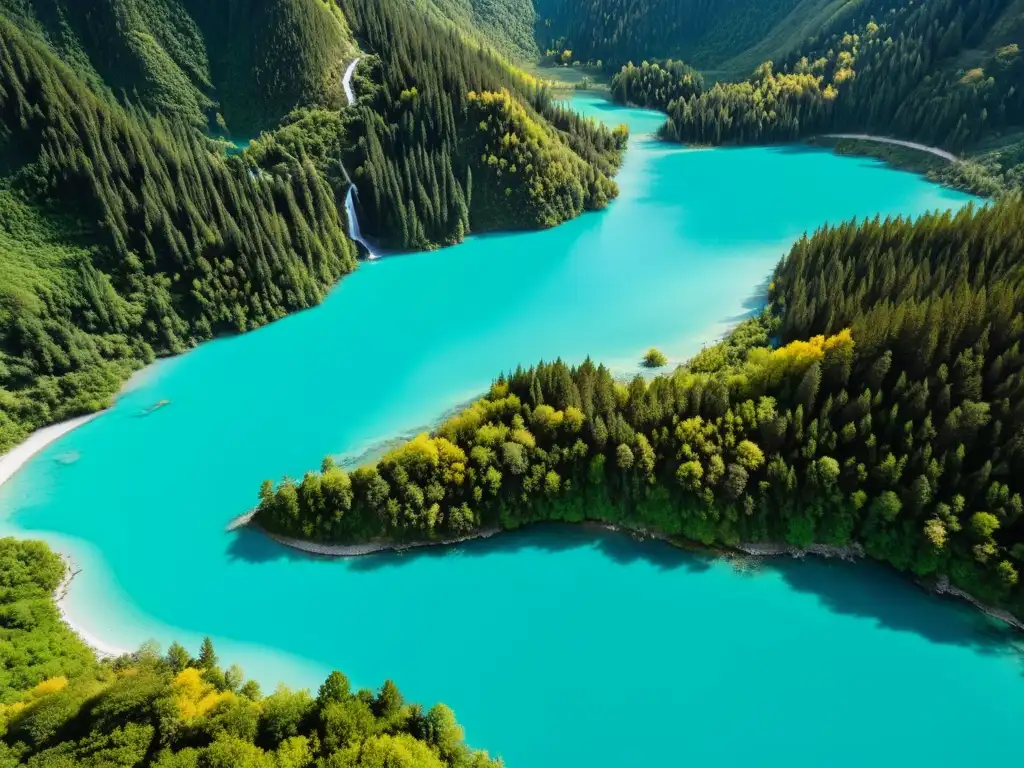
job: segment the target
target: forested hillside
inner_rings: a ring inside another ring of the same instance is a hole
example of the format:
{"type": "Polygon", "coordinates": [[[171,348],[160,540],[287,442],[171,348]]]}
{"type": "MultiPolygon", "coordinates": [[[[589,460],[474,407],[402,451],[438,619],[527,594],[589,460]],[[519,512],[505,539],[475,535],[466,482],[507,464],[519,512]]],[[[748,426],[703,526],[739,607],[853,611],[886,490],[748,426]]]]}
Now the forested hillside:
{"type": "Polygon", "coordinates": [[[761,65],[747,82],[717,85],[704,93],[668,103],[669,120],[663,133],[669,139],[709,144],[789,141],[812,134],[836,130],[874,132],[922,142],[959,152],[994,134],[1011,131],[1024,124],[1024,64],[1020,51],[1024,40],[1024,5],[1017,0],[933,0],[923,3],[865,0],[839,15],[819,33],[782,59],[761,65]]]}
{"type": "Polygon", "coordinates": [[[645,59],[683,58],[698,67],[713,67],[760,41],[792,12],[796,15],[811,13],[812,0],[534,0],[538,16],[537,41],[542,51],[571,52],[570,60],[618,67],[630,61],[637,63],[645,59]]]}
{"type": "Polygon", "coordinates": [[[124,108],[80,78],[31,28],[24,29],[0,16],[0,117],[5,130],[0,137],[0,241],[0,451],[35,427],[105,405],[129,371],[158,354],[175,353],[215,334],[248,330],[320,301],[329,287],[355,264],[355,249],[346,236],[331,190],[306,158],[299,156],[273,174],[252,175],[239,161],[226,158],[189,123],[172,114],[145,114],[139,107],[124,108]]]}
{"type": "Polygon", "coordinates": [[[53,598],[67,566],[42,543],[0,539],[0,614],[0,765],[37,768],[65,766],[192,768],[298,768],[315,765],[361,768],[499,768],[500,762],[467,747],[452,711],[441,703],[428,709],[405,702],[397,686],[388,679],[376,693],[365,688],[354,692],[346,675],[333,671],[315,694],[282,686],[267,695],[236,666],[221,668],[213,645],[207,638],[195,658],[176,642],[163,654],[149,645],[134,654],[101,663],[61,619],[53,598]]]}
{"type": "Polygon", "coordinates": [[[293,0],[206,2],[195,0],[0,0],[0,453],[40,426],[106,406],[128,373],[159,355],[177,353],[219,334],[246,331],[320,302],[334,282],[355,267],[357,253],[342,212],[350,174],[360,188],[364,229],[388,247],[407,249],[456,242],[473,230],[552,226],[615,197],[614,173],[626,139],[555,105],[547,91],[452,26],[435,24],[404,2],[293,0]],[[361,104],[349,108],[341,90],[341,73],[358,53],[349,25],[381,56],[368,56],[355,79],[361,104]],[[266,129],[247,151],[228,156],[211,135],[243,138],[266,129]]]}
{"type": "Polygon", "coordinates": [[[1016,200],[981,210],[827,227],[798,243],[776,271],[769,310],[670,375],[618,385],[603,365],[544,364],[497,379],[485,399],[379,460],[350,474],[330,463],[298,482],[264,483],[255,521],[271,532],[321,541],[422,540],[460,536],[495,524],[507,529],[542,520],[602,520],[712,544],[765,541],[843,546],[860,543],[869,555],[925,577],[944,574],[975,595],[1024,615],[1024,592],[1018,580],[1024,557],[1024,356],[1024,272],[1024,204],[1016,200]]]}
{"type": "Polygon", "coordinates": [[[24,31],[46,39],[52,48],[93,90],[106,90],[123,103],[134,103],[152,112],[179,116],[202,125],[220,121],[237,136],[250,136],[275,124],[295,106],[317,104],[342,105],[340,79],[345,63],[353,57],[356,49],[339,8],[334,3],[321,0],[112,0],[0,0],[0,10],[24,31]]]}
{"type": "Polygon", "coordinates": [[[344,4],[352,29],[375,55],[359,65],[359,114],[352,132],[359,140],[345,151],[345,163],[358,187],[362,229],[390,248],[408,249],[457,242],[467,233],[497,229],[553,226],[586,210],[601,208],[618,193],[609,177],[617,167],[627,138],[624,130],[614,133],[561,107],[543,87],[488,50],[464,43],[459,32],[408,12],[396,1],[349,0],[344,4]]]}
{"type": "Polygon", "coordinates": [[[486,46],[492,47],[513,62],[535,60],[539,52],[534,36],[535,14],[533,0],[410,0],[417,8],[422,8],[435,23],[453,25],[469,37],[486,46]]]}

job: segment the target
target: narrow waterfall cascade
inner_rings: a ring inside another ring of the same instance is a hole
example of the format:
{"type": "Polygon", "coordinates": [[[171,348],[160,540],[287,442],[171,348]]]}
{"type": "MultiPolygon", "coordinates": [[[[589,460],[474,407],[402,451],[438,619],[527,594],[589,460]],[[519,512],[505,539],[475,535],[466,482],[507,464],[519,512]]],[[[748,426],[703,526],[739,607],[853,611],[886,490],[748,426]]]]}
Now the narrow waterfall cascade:
{"type": "MultiPolygon", "coordinates": [[[[358,194],[358,190],[352,181],[343,162],[339,160],[342,172],[349,186],[345,202],[346,213],[349,225],[349,238],[363,246],[370,260],[376,259],[377,255],[366,239],[362,236],[355,208],[355,198],[358,194]]],[[[355,104],[355,95],[352,87],[351,80],[357,65],[362,57],[357,57],[348,66],[343,76],[342,83],[346,98],[350,106],[355,104]]]]}
{"type": "Polygon", "coordinates": [[[357,189],[354,184],[350,184],[346,197],[345,205],[349,226],[349,238],[363,246],[366,250],[368,255],[368,259],[373,260],[377,258],[377,255],[361,233],[355,209],[354,199],[357,194],[357,189]]]}

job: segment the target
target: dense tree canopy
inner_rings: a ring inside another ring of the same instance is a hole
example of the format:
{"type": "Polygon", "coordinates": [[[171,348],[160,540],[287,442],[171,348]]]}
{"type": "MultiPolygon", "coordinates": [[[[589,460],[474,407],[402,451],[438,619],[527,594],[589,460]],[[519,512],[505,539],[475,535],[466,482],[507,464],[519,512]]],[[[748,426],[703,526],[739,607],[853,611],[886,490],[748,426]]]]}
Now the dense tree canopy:
{"type": "Polygon", "coordinates": [[[485,46],[492,47],[511,61],[532,60],[538,57],[538,49],[534,36],[535,14],[533,0],[410,0],[425,10],[438,23],[453,25],[467,36],[485,46]]]}
{"type": "Polygon", "coordinates": [[[683,57],[702,66],[712,66],[758,41],[790,12],[801,5],[800,0],[535,0],[538,17],[537,40],[542,51],[571,52],[567,60],[619,66],[631,60],[637,61],[647,58],[683,57]]]}
{"type": "Polygon", "coordinates": [[[122,108],[94,91],[35,36],[0,16],[0,117],[5,128],[0,145],[5,175],[0,182],[0,242],[0,451],[37,425],[104,406],[128,371],[158,354],[178,352],[217,333],[247,330],[319,302],[330,285],[355,266],[355,249],[347,237],[332,192],[308,159],[300,155],[274,173],[253,174],[238,160],[223,157],[217,147],[186,123],[122,108]]]}
{"type": "Polygon", "coordinates": [[[219,121],[240,137],[270,127],[297,105],[331,104],[338,107],[342,101],[340,77],[345,62],[354,56],[355,46],[337,4],[320,0],[103,0],[0,0],[0,9],[23,30],[46,40],[57,54],[96,90],[107,90],[124,103],[137,103],[151,112],[176,116],[203,126],[219,121]]]}
{"type": "Polygon", "coordinates": [[[360,65],[357,141],[345,154],[344,161],[358,187],[362,228],[388,248],[420,248],[460,241],[466,234],[502,228],[553,226],[586,210],[603,207],[618,191],[609,177],[616,169],[626,138],[624,130],[614,134],[555,103],[546,89],[486,49],[465,44],[458,29],[437,24],[427,17],[412,14],[398,1],[346,0],[344,7],[355,32],[376,55],[360,65]]]}
{"type": "Polygon", "coordinates": [[[664,62],[644,62],[639,66],[634,66],[631,62],[625,65],[613,76],[610,86],[612,97],[618,103],[658,109],[663,109],[671,102],[678,100],[687,100],[704,92],[704,80],[701,74],[683,62],[669,60],[664,62]]]}
{"type": "Polygon", "coordinates": [[[511,528],[534,521],[592,519],[640,527],[711,544],[783,540],[796,545],[861,543],[870,555],[921,575],[947,573],[956,585],[1024,613],[1024,592],[1018,582],[1024,556],[1024,356],[1020,350],[1024,326],[1021,260],[1024,255],[1024,203],[1008,202],[988,209],[907,219],[863,221],[825,229],[799,242],[777,270],[770,309],[672,374],[618,384],[603,365],[544,364],[497,379],[487,397],[439,427],[350,474],[327,461],[322,472],[262,487],[256,522],[272,532],[322,541],[423,540],[464,535],[488,526],[511,528]],[[783,346],[771,348],[770,336],[778,335],[783,346]]]}
{"type": "Polygon", "coordinates": [[[5,539],[0,542],[0,766],[26,765],[35,768],[74,766],[189,768],[197,766],[232,768],[303,768],[314,764],[339,768],[499,768],[501,763],[467,747],[451,709],[440,703],[425,711],[420,705],[406,703],[394,682],[387,680],[376,693],[367,689],[352,691],[347,676],[333,671],[315,694],[281,686],[268,696],[236,666],[220,668],[212,642],[206,638],[196,659],[176,642],[163,655],[148,645],[136,653],[101,663],[60,618],[53,597],[66,572],[64,562],[41,543],[5,539]]]}
{"type": "Polygon", "coordinates": [[[719,84],[703,93],[667,102],[669,118],[662,135],[674,140],[712,144],[787,141],[822,132],[855,130],[912,139],[958,151],[975,144],[985,136],[1024,124],[1024,63],[1019,46],[1024,42],[1024,13],[1013,0],[933,0],[923,3],[868,0],[837,16],[832,23],[785,58],[761,65],[747,82],[719,84]]]}

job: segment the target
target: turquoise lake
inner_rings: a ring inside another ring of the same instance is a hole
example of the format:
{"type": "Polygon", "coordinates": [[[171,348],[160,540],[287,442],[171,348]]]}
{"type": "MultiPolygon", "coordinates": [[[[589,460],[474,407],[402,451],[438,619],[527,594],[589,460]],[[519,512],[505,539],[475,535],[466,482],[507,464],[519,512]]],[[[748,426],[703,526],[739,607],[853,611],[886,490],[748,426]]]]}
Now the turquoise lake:
{"type": "Polygon", "coordinates": [[[345,671],[358,686],[376,687],[391,676],[409,700],[452,705],[473,745],[503,756],[509,766],[830,766],[991,765],[1019,760],[1019,731],[1024,713],[1024,664],[1007,633],[958,603],[940,600],[879,566],[780,560],[751,573],[664,546],[582,529],[543,527],[446,550],[339,561],[309,558],[280,548],[254,532],[226,533],[224,524],[253,504],[261,480],[316,467],[324,455],[356,456],[382,441],[421,427],[485,389],[496,372],[559,355],[576,363],[588,354],[628,373],[652,344],[679,362],[757,308],[772,267],[796,238],[828,221],[959,207],[971,199],[878,163],[800,147],[690,151],[644,138],[662,119],[585,96],[574,101],[586,113],[630,125],[634,137],[620,176],[621,196],[609,209],[543,232],[473,238],[459,247],[365,263],[319,307],[239,338],[221,340],[153,366],[134,380],[113,409],[42,452],[0,491],[0,533],[46,538],[82,566],[66,604],[74,623],[106,644],[129,649],[149,638],[197,645],[204,633],[213,636],[223,661],[240,663],[267,688],[279,680],[314,688],[332,667],[345,671]],[[143,410],[164,398],[171,404],[146,416],[143,410]]]}

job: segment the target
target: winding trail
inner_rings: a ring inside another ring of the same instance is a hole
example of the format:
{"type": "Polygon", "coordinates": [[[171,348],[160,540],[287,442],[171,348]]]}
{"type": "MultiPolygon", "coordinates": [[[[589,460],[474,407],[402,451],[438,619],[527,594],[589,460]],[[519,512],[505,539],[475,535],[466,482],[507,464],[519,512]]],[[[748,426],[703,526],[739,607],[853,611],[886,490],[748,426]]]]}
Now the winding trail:
{"type": "Polygon", "coordinates": [[[350,106],[355,103],[355,95],[351,85],[351,79],[358,63],[362,57],[356,57],[348,66],[343,76],[342,84],[347,99],[350,106]]]}
{"type": "Polygon", "coordinates": [[[836,133],[832,134],[822,134],[824,138],[850,139],[877,142],[900,146],[925,152],[954,163],[962,163],[962,159],[945,150],[915,142],[887,137],[868,134],[836,133]]]}

